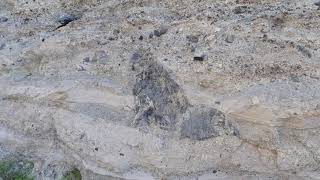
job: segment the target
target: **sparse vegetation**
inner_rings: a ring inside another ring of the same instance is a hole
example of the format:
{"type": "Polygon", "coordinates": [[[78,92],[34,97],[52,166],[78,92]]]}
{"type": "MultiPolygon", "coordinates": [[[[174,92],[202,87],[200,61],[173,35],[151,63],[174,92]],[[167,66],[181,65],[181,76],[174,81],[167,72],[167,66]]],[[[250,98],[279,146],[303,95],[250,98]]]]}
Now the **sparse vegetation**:
{"type": "Polygon", "coordinates": [[[34,165],[32,162],[28,161],[20,161],[6,160],[0,162],[0,177],[5,180],[34,180],[34,178],[32,174],[32,171],[34,167],[34,165]]]}
{"type": "Polygon", "coordinates": [[[80,171],[76,168],[72,169],[71,171],[65,172],[67,173],[63,176],[61,180],[81,180],[82,178],[80,171]]]}

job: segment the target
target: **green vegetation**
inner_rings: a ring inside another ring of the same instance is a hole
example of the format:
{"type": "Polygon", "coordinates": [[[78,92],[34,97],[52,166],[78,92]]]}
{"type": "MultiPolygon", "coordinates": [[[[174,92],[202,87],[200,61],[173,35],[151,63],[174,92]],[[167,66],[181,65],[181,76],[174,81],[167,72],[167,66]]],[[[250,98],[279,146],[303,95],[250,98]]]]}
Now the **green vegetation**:
{"type": "Polygon", "coordinates": [[[34,167],[34,165],[32,162],[28,161],[20,161],[6,160],[4,161],[0,161],[0,177],[5,180],[34,180],[34,178],[32,174],[32,171],[34,167]]]}
{"type": "Polygon", "coordinates": [[[76,168],[72,169],[71,171],[65,172],[67,173],[63,176],[61,180],[81,180],[82,178],[80,171],[76,168]]]}

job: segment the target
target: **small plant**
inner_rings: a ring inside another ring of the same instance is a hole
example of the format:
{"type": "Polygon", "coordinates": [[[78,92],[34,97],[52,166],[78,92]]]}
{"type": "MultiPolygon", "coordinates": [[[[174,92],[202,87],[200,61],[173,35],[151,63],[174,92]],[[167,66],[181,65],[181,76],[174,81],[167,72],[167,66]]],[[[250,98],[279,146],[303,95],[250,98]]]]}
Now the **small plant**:
{"type": "Polygon", "coordinates": [[[32,162],[28,161],[24,161],[20,160],[21,161],[8,160],[4,160],[6,161],[0,161],[0,177],[5,180],[34,180],[34,178],[32,174],[32,171],[34,167],[34,165],[32,162]]]}
{"type": "Polygon", "coordinates": [[[82,178],[80,171],[76,168],[72,169],[71,171],[65,172],[67,173],[63,176],[61,180],[81,180],[82,178]]]}

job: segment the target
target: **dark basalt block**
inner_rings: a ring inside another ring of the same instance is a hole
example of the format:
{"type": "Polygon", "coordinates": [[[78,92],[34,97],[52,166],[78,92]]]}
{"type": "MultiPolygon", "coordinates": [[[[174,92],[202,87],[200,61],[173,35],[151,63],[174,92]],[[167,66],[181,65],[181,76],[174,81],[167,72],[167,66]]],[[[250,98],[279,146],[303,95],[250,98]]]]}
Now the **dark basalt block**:
{"type": "Polygon", "coordinates": [[[140,66],[142,70],[136,77],[136,82],[133,89],[133,93],[135,97],[135,103],[136,105],[135,110],[136,114],[135,125],[138,126],[150,125],[152,123],[159,125],[163,129],[175,129],[175,123],[176,125],[178,114],[182,115],[186,110],[188,106],[188,102],[186,98],[183,94],[181,89],[177,83],[172,79],[166,69],[162,66],[150,59],[144,59],[140,66]]]}
{"type": "Polygon", "coordinates": [[[184,119],[184,121],[181,127],[181,136],[184,138],[189,138],[195,140],[203,140],[214,137],[220,136],[226,134],[237,135],[238,133],[229,121],[228,123],[223,112],[213,108],[202,105],[198,105],[200,106],[190,107],[186,113],[184,119]]]}

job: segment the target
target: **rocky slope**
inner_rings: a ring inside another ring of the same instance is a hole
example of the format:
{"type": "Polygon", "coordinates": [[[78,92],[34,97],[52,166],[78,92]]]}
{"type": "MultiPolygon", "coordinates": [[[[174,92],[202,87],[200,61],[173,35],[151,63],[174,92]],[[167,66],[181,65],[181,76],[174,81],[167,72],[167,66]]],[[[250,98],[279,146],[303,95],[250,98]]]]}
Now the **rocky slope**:
{"type": "Polygon", "coordinates": [[[86,179],[287,179],[320,179],[320,35],[320,11],[315,0],[129,0],[0,0],[0,176],[4,179],[13,176],[38,179],[59,179],[63,178],[86,179]]]}

